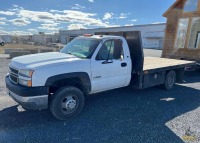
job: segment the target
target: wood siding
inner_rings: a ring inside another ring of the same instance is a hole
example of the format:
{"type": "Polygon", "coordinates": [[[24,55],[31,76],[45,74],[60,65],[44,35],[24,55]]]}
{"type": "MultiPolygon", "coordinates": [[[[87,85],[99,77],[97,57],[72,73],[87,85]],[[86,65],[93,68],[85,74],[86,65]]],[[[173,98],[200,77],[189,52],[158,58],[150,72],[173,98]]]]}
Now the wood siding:
{"type": "Polygon", "coordinates": [[[167,21],[165,35],[165,40],[163,46],[163,50],[162,57],[164,58],[168,58],[183,59],[200,61],[200,47],[196,49],[194,48],[189,48],[188,46],[189,44],[190,34],[192,22],[191,22],[193,17],[200,17],[200,0],[199,1],[198,10],[195,12],[183,12],[183,9],[185,0],[183,0],[178,3],[170,10],[169,11],[166,16],[167,17],[167,21]],[[175,48],[175,44],[178,27],[180,17],[181,18],[188,18],[190,19],[189,22],[187,34],[184,48],[175,48]]]}

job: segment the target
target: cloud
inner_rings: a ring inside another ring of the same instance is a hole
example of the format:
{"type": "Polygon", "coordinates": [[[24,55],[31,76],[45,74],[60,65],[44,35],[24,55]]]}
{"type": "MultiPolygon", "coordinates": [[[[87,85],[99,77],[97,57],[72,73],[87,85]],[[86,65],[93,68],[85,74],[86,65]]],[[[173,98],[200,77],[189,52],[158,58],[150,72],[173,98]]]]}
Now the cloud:
{"type": "MultiPolygon", "coordinates": [[[[0,11],[0,13],[13,14],[17,17],[13,19],[8,20],[6,18],[0,17],[0,25],[5,25],[7,20],[14,25],[19,26],[26,26],[31,23],[36,22],[40,23],[40,26],[36,27],[39,29],[43,29],[45,31],[58,31],[60,28],[64,28],[63,27],[59,27],[60,24],[68,24],[68,29],[78,29],[83,28],[83,29],[87,28],[98,27],[108,27],[119,26],[117,25],[112,25],[107,21],[105,22],[98,18],[96,13],[94,13],[84,12],[79,9],[84,8],[84,7],[78,4],[74,4],[74,10],[62,10],[64,11],[52,9],[48,11],[34,11],[25,9],[22,7],[17,6],[19,5],[13,5],[14,9],[10,9],[9,11],[0,11]],[[14,10],[13,12],[11,11],[14,10]]],[[[104,14],[103,20],[105,20],[112,19],[114,15],[113,13],[108,13],[108,12],[104,14]]],[[[32,29],[32,31],[29,28],[28,32],[33,32],[37,32],[36,31],[32,29]]]]}
{"type": "Polygon", "coordinates": [[[0,30],[0,35],[8,35],[9,33],[9,32],[2,30],[0,30]]]}
{"type": "Polygon", "coordinates": [[[16,5],[13,5],[13,7],[17,7],[16,8],[20,6],[16,5]]]}
{"type": "Polygon", "coordinates": [[[40,29],[52,31],[59,31],[60,28],[58,27],[50,27],[42,26],[37,28],[40,29]]]}
{"type": "Polygon", "coordinates": [[[63,13],[63,11],[61,11],[52,9],[48,12],[55,13],[63,13]]]}
{"type": "MultiPolygon", "coordinates": [[[[93,25],[105,25],[99,19],[91,18],[97,14],[91,13],[85,13],[80,11],[70,10],[66,10],[62,11],[62,13],[54,13],[46,12],[34,11],[26,10],[22,9],[24,10],[20,10],[19,14],[17,15],[24,18],[29,19],[32,21],[46,23],[55,23],[55,21],[60,22],[74,23],[76,22],[84,24],[93,25]]],[[[55,12],[55,10],[53,11],[55,12]]]]}
{"type": "Polygon", "coordinates": [[[75,16],[75,18],[78,18],[79,16],[88,17],[96,16],[96,14],[94,13],[85,13],[80,11],[70,10],[64,10],[63,13],[67,14],[69,16],[75,16]]]}
{"type": "Polygon", "coordinates": [[[4,17],[0,17],[0,25],[8,25],[6,23],[7,19],[4,17]]]}
{"type": "Polygon", "coordinates": [[[7,11],[0,11],[1,16],[2,15],[6,15],[11,16],[15,14],[15,12],[7,11]]]}
{"type": "Polygon", "coordinates": [[[127,24],[124,26],[134,26],[134,24],[127,24]]]}
{"type": "Polygon", "coordinates": [[[77,10],[81,9],[85,9],[85,7],[80,5],[81,4],[75,4],[71,9],[77,10]]]}
{"type": "Polygon", "coordinates": [[[0,21],[0,25],[7,25],[4,21],[0,21]]]}
{"type": "Polygon", "coordinates": [[[47,24],[41,24],[41,26],[37,28],[51,31],[57,31],[63,27],[56,27],[61,23],[51,23],[47,24]]]}
{"type": "Polygon", "coordinates": [[[121,13],[119,17],[117,18],[122,19],[126,19],[128,14],[125,13],[121,13]]]}
{"type": "Polygon", "coordinates": [[[68,30],[82,29],[86,29],[87,28],[83,26],[85,25],[79,24],[71,24],[68,26],[68,30]]]}
{"type": "Polygon", "coordinates": [[[87,0],[90,2],[94,2],[94,0],[87,0]]]}
{"type": "Polygon", "coordinates": [[[139,19],[133,19],[130,21],[135,22],[139,21],[137,20],[139,19]]]}
{"type": "Polygon", "coordinates": [[[155,23],[151,23],[154,24],[164,24],[166,22],[153,22],[155,23]]]}
{"type": "Polygon", "coordinates": [[[0,21],[5,21],[8,20],[4,17],[0,17],[0,21]]]}
{"type": "Polygon", "coordinates": [[[30,21],[29,21],[25,18],[17,18],[15,19],[9,20],[13,25],[20,26],[25,26],[31,23],[30,21]]]}
{"type": "Polygon", "coordinates": [[[13,5],[14,8],[10,9],[7,10],[10,12],[15,12],[15,14],[19,12],[21,10],[25,8],[21,7],[17,6],[19,5],[13,5]]]}
{"type": "Polygon", "coordinates": [[[36,29],[28,29],[28,31],[36,33],[37,32],[39,31],[36,29]]]}
{"type": "Polygon", "coordinates": [[[100,19],[95,18],[93,17],[97,15],[94,13],[88,13],[75,10],[68,10],[60,11],[58,12],[60,13],[55,13],[59,11],[56,10],[49,10],[52,12],[49,12],[33,11],[22,9],[21,9],[17,15],[20,17],[31,20],[32,21],[44,23],[53,23],[57,22],[62,23],[77,23],[90,26],[94,26],[103,27],[107,26],[107,24],[102,22],[100,19]]]}
{"type": "Polygon", "coordinates": [[[114,27],[120,27],[120,25],[117,25],[114,24],[106,26],[107,28],[114,27]]]}
{"type": "Polygon", "coordinates": [[[49,23],[47,24],[41,24],[42,26],[49,27],[54,27],[59,25],[61,23],[49,23]]]}
{"type": "Polygon", "coordinates": [[[52,23],[54,19],[54,15],[53,14],[48,12],[34,11],[26,10],[22,9],[21,11],[20,9],[18,16],[29,19],[36,22],[51,23],[52,23]]]}
{"type": "MultiPolygon", "coordinates": [[[[100,19],[94,17],[98,14],[93,13],[89,13],[76,10],[66,10],[62,11],[56,10],[51,9],[49,12],[27,10],[18,6],[13,6],[17,9],[16,10],[15,12],[8,11],[5,13],[10,14],[8,13],[12,14],[16,13],[16,17],[17,16],[19,17],[17,18],[9,21],[11,22],[15,25],[20,26],[25,26],[31,23],[31,21],[43,23],[53,23],[57,22],[62,23],[70,23],[68,24],[77,23],[82,24],[88,26],[93,26],[104,27],[108,26],[108,25],[100,20],[100,19]]],[[[75,4],[76,7],[73,8],[77,9],[84,8],[84,7],[78,4],[75,4]]],[[[112,14],[113,13],[108,14],[108,12],[106,16],[105,14],[105,19],[107,19],[111,18],[112,14]]]]}
{"type": "Polygon", "coordinates": [[[56,21],[61,22],[73,23],[77,23],[90,26],[102,26],[104,27],[108,25],[104,23],[99,19],[93,17],[97,15],[94,13],[85,13],[80,11],[68,10],[64,10],[63,13],[65,14],[56,14],[55,13],[54,18],[56,18],[56,21]]]}
{"type": "Polygon", "coordinates": [[[114,14],[112,13],[108,13],[108,12],[104,14],[103,20],[107,20],[112,19],[114,14]]]}

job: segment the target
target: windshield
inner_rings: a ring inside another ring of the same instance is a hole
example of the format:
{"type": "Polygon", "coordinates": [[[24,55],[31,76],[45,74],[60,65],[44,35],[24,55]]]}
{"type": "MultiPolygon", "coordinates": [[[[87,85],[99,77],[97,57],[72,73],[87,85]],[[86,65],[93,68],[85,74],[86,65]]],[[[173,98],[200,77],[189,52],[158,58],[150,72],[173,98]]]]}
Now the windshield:
{"type": "Polygon", "coordinates": [[[61,50],[60,52],[63,53],[70,54],[80,58],[91,58],[91,57],[101,40],[100,39],[96,39],[90,38],[91,39],[85,38],[77,38],[73,40],[69,43],[62,49],[61,50]]]}

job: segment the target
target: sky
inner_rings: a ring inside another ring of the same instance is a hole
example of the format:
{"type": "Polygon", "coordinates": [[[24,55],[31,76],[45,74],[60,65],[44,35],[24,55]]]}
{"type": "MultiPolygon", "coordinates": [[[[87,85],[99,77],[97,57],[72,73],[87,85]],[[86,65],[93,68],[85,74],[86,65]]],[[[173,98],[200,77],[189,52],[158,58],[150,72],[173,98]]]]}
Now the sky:
{"type": "Polygon", "coordinates": [[[0,0],[0,35],[10,34],[13,35],[23,35],[36,34],[39,32],[52,33],[56,33],[60,30],[64,30],[96,28],[108,27],[127,26],[144,24],[148,24],[165,23],[167,18],[162,17],[162,14],[173,4],[175,0],[150,0],[146,1],[142,0],[0,0]]]}

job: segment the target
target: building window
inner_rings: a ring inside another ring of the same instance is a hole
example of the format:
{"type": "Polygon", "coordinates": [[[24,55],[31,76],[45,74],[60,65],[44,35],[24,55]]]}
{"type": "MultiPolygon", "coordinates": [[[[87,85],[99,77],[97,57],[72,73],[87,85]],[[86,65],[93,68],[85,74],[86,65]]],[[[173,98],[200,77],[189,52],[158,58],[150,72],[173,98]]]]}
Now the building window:
{"type": "Polygon", "coordinates": [[[190,12],[197,11],[198,4],[198,0],[186,0],[184,7],[184,11],[186,12],[190,12]]]}
{"type": "Polygon", "coordinates": [[[189,18],[181,18],[179,21],[179,23],[177,33],[175,45],[175,48],[184,48],[185,46],[186,37],[187,33],[188,26],[189,18]]]}
{"type": "Polygon", "coordinates": [[[198,48],[200,43],[200,17],[198,18],[194,18],[192,19],[192,23],[190,35],[189,43],[188,47],[191,48],[198,48]]]}

